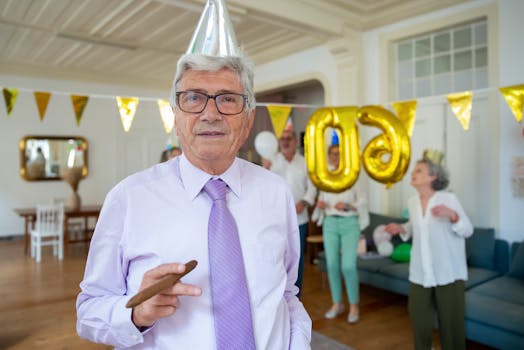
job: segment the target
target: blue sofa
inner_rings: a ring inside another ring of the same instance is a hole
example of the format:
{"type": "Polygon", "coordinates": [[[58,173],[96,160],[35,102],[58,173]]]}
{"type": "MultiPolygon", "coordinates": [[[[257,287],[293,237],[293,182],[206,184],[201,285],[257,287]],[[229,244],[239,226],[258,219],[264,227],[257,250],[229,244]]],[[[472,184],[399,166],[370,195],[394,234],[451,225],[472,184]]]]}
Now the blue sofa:
{"type": "MultiPolygon", "coordinates": [[[[468,268],[468,281],[466,281],[466,330],[468,339],[503,349],[524,349],[524,272],[519,276],[519,271],[524,270],[524,248],[520,248],[518,254],[515,247],[514,258],[510,269],[509,245],[506,241],[495,238],[495,231],[491,228],[476,228],[473,235],[466,240],[466,252],[468,268]],[[523,255],[521,259],[514,259],[523,255]]],[[[409,262],[395,262],[391,258],[369,255],[360,257],[357,261],[360,283],[388,290],[400,294],[407,295],[409,286],[409,262]]],[[[370,213],[370,224],[362,233],[366,239],[369,251],[376,251],[372,238],[373,232],[377,226],[392,222],[403,223],[406,219],[370,213]]],[[[321,252],[318,257],[318,270],[326,272],[325,255],[321,252]]],[[[403,243],[400,238],[395,236],[391,239],[394,246],[403,243]]]]}
{"type": "Polygon", "coordinates": [[[512,261],[507,273],[468,289],[466,293],[466,332],[469,339],[500,349],[524,349],[524,243],[513,243],[512,248],[512,261]]]}

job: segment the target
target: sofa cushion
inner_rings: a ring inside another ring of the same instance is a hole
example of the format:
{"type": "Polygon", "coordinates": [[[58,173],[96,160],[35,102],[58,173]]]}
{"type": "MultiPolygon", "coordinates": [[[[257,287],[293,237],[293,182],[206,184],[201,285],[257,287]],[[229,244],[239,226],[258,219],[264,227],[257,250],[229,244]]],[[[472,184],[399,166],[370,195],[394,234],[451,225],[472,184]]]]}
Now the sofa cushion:
{"type": "Polygon", "coordinates": [[[379,256],[381,257],[377,257],[367,258],[359,257],[357,260],[357,268],[363,270],[371,272],[377,272],[383,268],[385,266],[395,264],[394,260],[393,262],[389,257],[385,257],[379,256]]]}
{"type": "MultiPolygon", "coordinates": [[[[519,334],[524,334],[524,329],[522,326],[524,323],[524,305],[520,304],[516,304],[502,300],[500,300],[495,297],[479,293],[473,293],[470,291],[466,291],[466,319],[471,320],[496,328],[505,330],[519,334]]],[[[519,293],[524,294],[524,290],[519,293]]]]}
{"type": "Polygon", "coordinates": [[[384,275],[404,280],[408,281],[409,277],[409,263],[396,263],[394,264],[382,267],[380,271],[384,275]]]}
{"type": "Polygon", "coordinates": [[[472,236],[466,239],[466,250],[467,262],[469,266],[491,269],[496,269],[495,262],[495,243],[494,228],[478,228],[476,227],[472,236]]]}
{"type": "Polygon", "coordinates": [[[520,245],[515,245],[513,246],[517,249],[516,250],[513,255],[513,257],[508,274],[509,276],[523,280],[524,280],[524,244],[518,244],[520,245]]]}
{"type": "Polygon", "coordinates": [[[479,285],[469,290],[468,293],[473,293],[480,294],[492,297],[498,300],[518,305],[524,306],[524,280],[517,279],[512,277],[502,276],[479,285]]]}
{"type": "Polygon", "coordinates": [[[465,284],[466,284],[466,289],[469,289],[480,284],[488,281],[500,276],[500,272],[488,269],[469,267],[468,270],[468,279],[465,284]]]}

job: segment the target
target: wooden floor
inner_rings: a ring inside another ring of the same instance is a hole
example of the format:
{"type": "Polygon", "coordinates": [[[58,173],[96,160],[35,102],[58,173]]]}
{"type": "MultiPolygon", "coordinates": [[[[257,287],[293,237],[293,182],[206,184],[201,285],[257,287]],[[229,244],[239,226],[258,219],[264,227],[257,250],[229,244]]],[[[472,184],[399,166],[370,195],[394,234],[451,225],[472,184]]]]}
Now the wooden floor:
{"type": "MultiPolygon", "coordinates": [[[[22,240],[0,242],[0,349],[38,349],[42,350],[69,349],[110,349],[110,347],[91,343],[79,338],[75,331],[76,318],[75,303],[79,283],[82,278],[87,250],[86,243],[71,244],[66,248],[64,261],[60,262],[51,255],[51,249],[44,249],[42,263],[38,264],[29,257],[24,255],[22,240]]],[[[334,320],[324,320],[323,315],[331,303],[327,281],[323,287],[321,274],[316,269],[314,265],[306,264],[303,294],[303,301],[313,321],[313,329],[324,335],[357,349],[412,349],[412,337],[406,307],[406,297],[365,286],[361,287],[361,319],[359,323],[351,325],[346,322],[346,314],[334,320]]],[[[468,349],[486,350],[490,348],[468,342],[468,349]]],[[[434,348],[439,349],[437,332],[434,333],[434,348]]]]}

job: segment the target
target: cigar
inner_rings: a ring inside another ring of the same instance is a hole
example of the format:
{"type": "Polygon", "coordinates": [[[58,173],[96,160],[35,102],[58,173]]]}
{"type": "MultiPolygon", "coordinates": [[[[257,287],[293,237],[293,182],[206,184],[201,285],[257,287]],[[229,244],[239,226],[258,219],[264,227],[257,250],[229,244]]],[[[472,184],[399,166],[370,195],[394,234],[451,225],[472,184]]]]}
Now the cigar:
{"type": "Polygon", "coordinates": [[[133,296],[126,304],[126,308],[133,308],[137,306],[160,292],[172,286],[180,280],[184,276],[190,272],[195,268],[197,264],[197,260],[192,260],[185,264],[186,269],[183,273],[179,273],[170,274],[165,277],[154,284],[144,289],[133,296]]]}

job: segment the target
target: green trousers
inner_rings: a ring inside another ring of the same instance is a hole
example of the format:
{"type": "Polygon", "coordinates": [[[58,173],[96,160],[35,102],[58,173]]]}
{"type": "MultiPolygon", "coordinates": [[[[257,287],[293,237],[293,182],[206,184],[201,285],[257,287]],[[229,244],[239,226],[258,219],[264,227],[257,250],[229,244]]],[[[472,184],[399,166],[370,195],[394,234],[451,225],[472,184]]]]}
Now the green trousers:
{"type": "Polygon", "coordinates": [[[342,290],[341,279],[343,275],[350,304],[359,304],[359,286],[358,273],[356,265],[357,257],[358,242],[360,234],[360,228],[357,216],[346,217],[328,216],[324,219],[323,226],[323,239],[328,277],[333,303],[338,303],[342,302],[342,290]]]}
{"type": "Polygon", "coordinates": [[[465,339],[465,296],[464,292],[465,288],[465,283],[461,279],[447,285],[427,288],[411,282],[409,288],[408,307],[414,335],[415,350],[429,350],[432,346],[432,334],[435,316],[435,310],[438,317],[439,329],[442,350],[462,350],[466,348],[465,339]]]}

